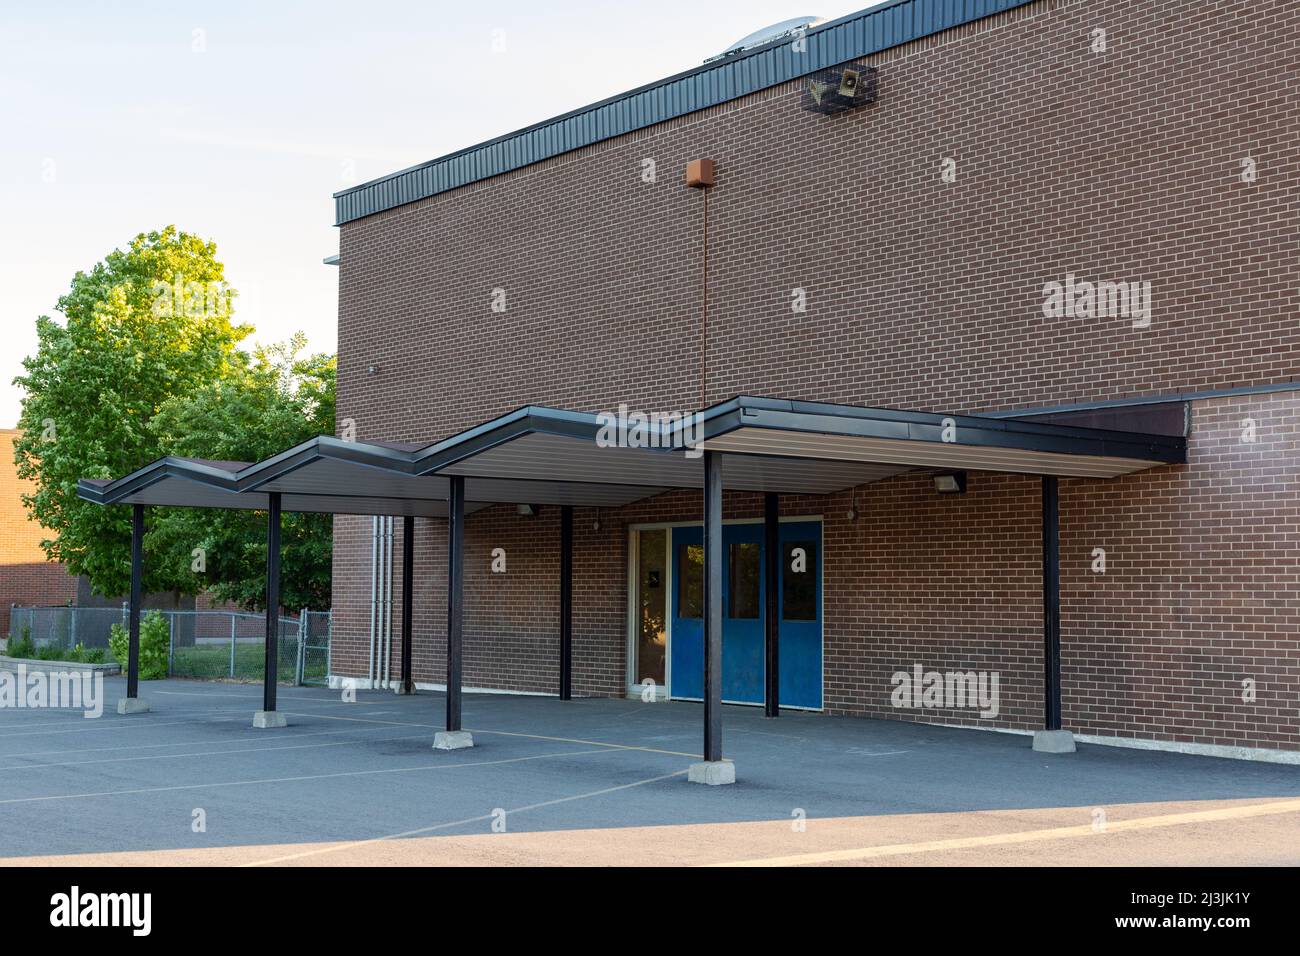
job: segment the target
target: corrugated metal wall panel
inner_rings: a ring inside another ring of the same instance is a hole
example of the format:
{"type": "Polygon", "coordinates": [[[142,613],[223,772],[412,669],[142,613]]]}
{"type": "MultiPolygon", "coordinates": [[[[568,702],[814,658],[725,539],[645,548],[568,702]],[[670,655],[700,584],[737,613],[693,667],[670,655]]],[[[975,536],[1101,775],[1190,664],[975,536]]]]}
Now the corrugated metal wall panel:
{"type": "Polygon", "coordinates": [[[789,41],[775,44],[678,76],[533,127],[336,194],[336,224],[351,221],[534,163],[557,155],[721,103],[842,63],[1029,3],[1034,0],[899,0],[840,19],[809,32],[807,54],[794,54],[789,41]]]}

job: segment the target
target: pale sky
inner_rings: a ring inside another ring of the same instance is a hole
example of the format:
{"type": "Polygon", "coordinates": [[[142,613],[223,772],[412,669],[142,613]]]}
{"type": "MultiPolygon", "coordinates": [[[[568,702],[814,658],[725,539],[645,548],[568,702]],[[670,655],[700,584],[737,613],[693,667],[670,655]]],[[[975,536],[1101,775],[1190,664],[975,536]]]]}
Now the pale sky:
{"type": "Polygon", "coordinates": [[[10,382],[35,346],[34,319],[53,310],[71,278],[138,233],[172,224],[216,241],[228,280],[239,293],[237,319],[254,324],[258,342],[280,341],[301,329],[315,352],[336,349],[337,270],[320,261],[338,250],[331,195],[335,191],[482,141],[694,66],[765,25],[807,14],[833,19],[876,4],[869,0],[837,0],[804,7],[801,0],[665,0],[443,3],[372,0],[366,3],[209,0],[202,2],[68,2],[0,0],[0,428],[16,424],[21,394],[10,382]]]}

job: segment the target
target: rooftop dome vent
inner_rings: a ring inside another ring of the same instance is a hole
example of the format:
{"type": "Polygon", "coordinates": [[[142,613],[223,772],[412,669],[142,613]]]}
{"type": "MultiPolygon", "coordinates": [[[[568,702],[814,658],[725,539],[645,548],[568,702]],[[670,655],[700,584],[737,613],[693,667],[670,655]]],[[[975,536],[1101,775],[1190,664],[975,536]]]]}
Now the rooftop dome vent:
{"type": "Polygon", "coordinates": [[[772,24],[741,39],[722,52],[705,60],[705,64],[715,62],[748,50],[753,49],[783,39],[795,37],[802,31],[825,22],[824,18],[813,16],[802,16],[772,24]]]}

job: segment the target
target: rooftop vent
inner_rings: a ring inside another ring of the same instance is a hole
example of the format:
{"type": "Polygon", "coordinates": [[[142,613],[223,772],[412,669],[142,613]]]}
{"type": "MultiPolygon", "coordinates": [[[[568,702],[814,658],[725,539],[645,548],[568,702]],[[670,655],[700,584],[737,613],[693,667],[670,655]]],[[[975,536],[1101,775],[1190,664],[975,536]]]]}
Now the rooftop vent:
{"type": "Polygon", "coordinates": [[[802,16],[779,22],[746,36],[721,53],[705,59],[706,64],[715,62],[748,50],[753,49],[783,39],[796,37],[803,31],[825,22],[824,18],[813,16],[802,16]]]}

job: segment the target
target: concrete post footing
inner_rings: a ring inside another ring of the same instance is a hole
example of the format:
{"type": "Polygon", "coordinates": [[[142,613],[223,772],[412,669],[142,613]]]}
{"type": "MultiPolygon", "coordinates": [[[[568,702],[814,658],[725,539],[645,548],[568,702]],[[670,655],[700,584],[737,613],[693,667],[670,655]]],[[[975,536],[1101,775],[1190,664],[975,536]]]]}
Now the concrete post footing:
{"type": "Polygon", "coordinates": [[[288,726],[286,717],[277,711],[259,711],[254,713],[252,726],[259,729],[280,728],[288,726]]]}
{"type": "Polygon", "coordinates": [[[736,780],[735,764],[730,761],[703,761],[691,764],[688,771],[688,781],[692,783],[699,783],[712,786],[719,785],[734,784],[736,780]]]}
{"type": "Polygon", "coordinates": [[[1034,732],[1032,749],[1037,752],[1050,753],[1072,753],[1077,750],[1072,732],[1067,730],[1039,730],[1034,732]]]}
{"type": "Polygon", "coordinates": [[[463,731],[436,731],[433,749],[442,750],[452,750],[469,748],[474,746],[471,732],[463,731]]]}
{"type": "Polygon", "coordinates": [[[128,698],[120,698],[117,704],[117,714],[124,715],[142,713],[146,713],[150,711],[150,707],[146,700],[138,698],[128,698]]]}
{"type": "Polygon", "coordinates": [[[395,694],[401,696],[410,695],[414,695],[416,692],[414,685],[404,686],[401,683],[394,685],[393,690],[395,694]]]}

